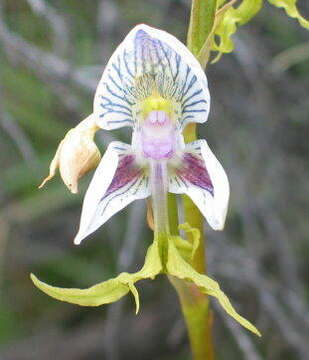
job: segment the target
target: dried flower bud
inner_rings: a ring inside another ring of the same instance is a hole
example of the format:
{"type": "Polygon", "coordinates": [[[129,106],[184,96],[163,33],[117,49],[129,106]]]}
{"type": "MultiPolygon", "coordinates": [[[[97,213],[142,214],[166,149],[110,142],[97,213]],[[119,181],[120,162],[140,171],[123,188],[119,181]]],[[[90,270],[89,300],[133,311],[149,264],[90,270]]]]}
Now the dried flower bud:
{"type": "Polygon", "coordinates": [[[91,115],[74,128],[68,131],[64,138],[60,143],[53,159],[50,165],[50,171],[48,176],[43,181],[39,188],[43,187],[47,181],[54,177],[58,167],[63,181],[72,193],[77,193],[78,189],[78,181],[83,175],[97,166],[101,157],[99,150],[93,140],[95,133],[98,129],[93,116],[91,115]]]}

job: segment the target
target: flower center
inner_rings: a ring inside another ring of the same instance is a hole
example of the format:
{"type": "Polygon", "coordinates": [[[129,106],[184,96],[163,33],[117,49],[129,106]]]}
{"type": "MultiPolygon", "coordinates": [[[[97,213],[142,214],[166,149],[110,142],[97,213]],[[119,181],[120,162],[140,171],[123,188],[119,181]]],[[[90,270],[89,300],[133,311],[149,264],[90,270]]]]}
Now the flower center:
{"type": "Polygon", "coordinates": [[[170,159],[175,153],[176,135],[175,126],[169,116],[165,111],[161,110],[151,110],[148,114],[144,120],[141,127],[141,141],[142,149],[144,157],[149,158],[156,160],[170,159]]]}

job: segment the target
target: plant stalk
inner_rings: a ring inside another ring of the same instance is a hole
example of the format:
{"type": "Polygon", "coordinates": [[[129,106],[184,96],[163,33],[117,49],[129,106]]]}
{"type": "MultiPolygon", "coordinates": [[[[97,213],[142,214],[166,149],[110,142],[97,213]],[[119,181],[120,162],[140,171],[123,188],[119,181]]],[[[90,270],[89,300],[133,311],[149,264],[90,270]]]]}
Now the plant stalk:
{"type": "MultiPolygon", "coordinates": [[[[191,283],[171,277],[168,277],[178,293],[182,311],[188,332],[193,360],[214,360],[214,351],[212,333],[213,316],[209,308],[209,300],[207,296],[201,293],[197,286],[191,283]]],[[[216,0],[192,0],[190,23],[188,31],[188,47],[195,56],[197,57],[213,26],[217,2],[216,0]]],[[[206,240],[204,235],[203,222],[203,217],[198,209],[188,196],[183,196],[184,213],[185,221],[189,223],[191,227],[196,228],[201,232],[200,243],[191,264],[199,273],[206,274],[206,240]]],[[[177,230],[175,224],[178,224],[177,206],[176,202],[172,197],[169,201],[169,218],[172,234],[177,230]]],[[[196,140],[196,124],[191,123],[187,126],[184,132],[185,142],[190,142],[196,140]]],[[[189,238],[188,241],[193,240],[189,238]]]]}

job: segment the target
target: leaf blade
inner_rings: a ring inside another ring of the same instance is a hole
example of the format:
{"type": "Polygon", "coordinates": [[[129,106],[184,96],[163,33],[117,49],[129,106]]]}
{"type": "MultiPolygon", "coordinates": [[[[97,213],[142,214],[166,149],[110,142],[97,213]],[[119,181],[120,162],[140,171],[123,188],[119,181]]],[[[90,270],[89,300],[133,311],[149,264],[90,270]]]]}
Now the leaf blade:
{"type": "Polygon", "coordinates": [[[228,314],[244,327],[260,337],[261,335],[257,328],[242,316],[238,314],[227,297],[220,288],[219,284],[215,281],[205,275],[200,274],[193,269],[180,255],[178,251],[172,241],[169,244],[169,252],[167,266],[167,270],[169,274],[174,276],[180,279],[190,281],[194,283],[198,286],[203,293],[216,297],[221,305],[228,314]]]}
{"type": "Polygon", "coordinates": [[[127,273],[121,273],[115,278],[104,281],[85,289],[71,288],[64,288],[52,286],[41,281],[33,274],[29,275],[35,286],[48,295],[58,300],[82,306],[98,306],[114,302],[118,300],[130,291],[131,291],[134,297],[136,306],[136,314],[139,309],[139,298],[137,290],[134,284],[139,280],[149,278],[153,279],[158,274],[162,271],[162,266],[159,251],[159,247],[157,242],[154,242],[148,249],[145,259],[145,262],[141,270],[133,274],[127,273]]]}
{"type": "Polygon", "coordinates": [[[288,16],[289,16],[298,20],[299,24],[303,27],[307,29],[309,29],[309,21],[302,16],[298,10],[296,5],[297,1],[298,0],[268,0],[270,4],[271,4],[279,8],[283,8],[288,16]]]}

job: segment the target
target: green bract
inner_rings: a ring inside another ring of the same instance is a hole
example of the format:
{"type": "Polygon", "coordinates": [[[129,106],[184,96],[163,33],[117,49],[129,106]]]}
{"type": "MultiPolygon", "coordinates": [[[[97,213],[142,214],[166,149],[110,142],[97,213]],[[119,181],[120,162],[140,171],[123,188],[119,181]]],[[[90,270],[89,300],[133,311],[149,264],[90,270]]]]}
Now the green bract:
{"type": "Polygon", "coordinates": [[[118,300],[130,291],[131,291],[134,296],[136,305],[136,314],[139,310],[139,296],[134,284],[138,281],[143,279],[150,278],[152,279],[161,272],[162,266],[158,248],[158,243],[154,242],[148,249],[146,256],[144,265],[140,271],[132,274],[124,272],[120,274],[115,278],[103,282],[86,289],[64,288],[54,287],[40,281],[35,275],[31,274],[31,279],[37,287],[48,295],[58,300],[67,302],[83,306],[98,306],[114,302],[118,300]]]}
{"type": "MultiPolygon", "coordinates": [[[[209,55],[211,51],[216,51],[218,54],[213,62],[217,61],[223,53],[231,53],[234,49],[234,42],[231,36],[236,33],[238,27],[247,23],[259,12],[263,5],[263,0],[243,0],[239,5],[235,5],[236,0],[226,1],[228,0],[213,0],[209,1],[194,0],[193,4],[191,17],[197,17],[193,22],[196,26],[190,25],[188,39],[188,46],[198,58],[202,65],[205,67],[209,59],[209,55]],[[204,21],[200,20],[201,13],[204,17],[204,21]]],[[[286,11],[287,15],[298,20],[301,26],[309,29],[309,21],[304,18],[299,12],[296,5],[297,0],[267,0],[273,5],[277,7],[282,8],[286,11]]]]}
{"type": "Polygon", "coordinates": [[[283,8],[290,17],[295,18],[299,21],[300,25],[307,29],[309,29],[309,21],[304,18],[299,12],[296,6],[297,0],[268,0],[271,4],[277,7],[282,8],[283,8]]]}
{"type": "Polygon", "coordinates": [[[261,8],[264,0],[243,0],[241,4],[236,8],[233,7],[231,1],[228,5],[228,9],[224,13],[221,20],[218,24],[214,32],[215,35],[219,37],[219,42],[214,41],[212,45],[212,50],[218,51],[220,53],[227,53],[233,51],[234,47],[234,44],[231,37],[236,31],[239,25],[243,25],[256,15],[261,8]]]}
{"type": "Polygon", "coordinates": [[[87,289],[73,289],[54,287],[40,281],[32,274],[31,279],[38,288],[53,298],[63,301],[83,306],[97,306],[114,302],[118,300],[131,291],[135,299],[137,313],[139,310],[139,296],[135,284],[137,281],[148,278],[153,279],[157,275],[161,273],[174,276],[179,279],[194,283],[199,288],[202,293],[216,297],[225,311],[243,326],[259,336],[260,334],[256,327],[237,313],[224,293],[220,288],[218,283],[207,276],[199,273],[189,264],[198,246],[200,235],[198,230],[190,227],[187,223],[178,227],[192,237],[192,243],[178,236],[168,236],[164,241],[155,239],[148,249],[146,256],[144,265],[141,270],[133,274],[127,273],[122,273],[115,278],[103,282],[95,285],[87,289]]]}

